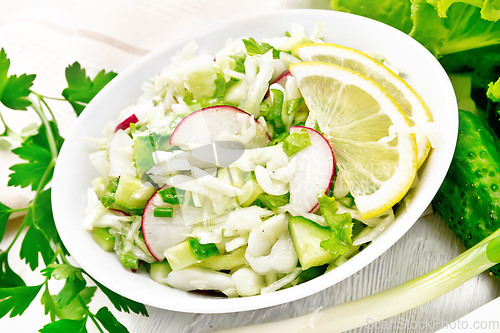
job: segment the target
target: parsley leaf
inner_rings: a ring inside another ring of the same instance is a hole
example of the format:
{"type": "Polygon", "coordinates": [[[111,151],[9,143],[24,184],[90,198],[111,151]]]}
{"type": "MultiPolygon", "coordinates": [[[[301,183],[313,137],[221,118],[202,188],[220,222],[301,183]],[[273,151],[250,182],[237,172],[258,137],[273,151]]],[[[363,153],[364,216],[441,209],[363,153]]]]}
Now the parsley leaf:
{"type": "Polygon", "coordinates": [[[21,259],[25,259],[32,270],[38,268],[38,262],[39,252],[42,256],[43,260],[46,265],[50,264],[54,253],[50,245],[51,240],[57,244],[62,244],[56,229],[53,217],[51,205],[51,190],[49,189],[39,193],[32,204],[33,205],[25,217],[25,223],[29,228],[22,243],[20,253],[21,259]]]}
{"type": "MultiPolygon", "coordinates": [[[[44,174],[49,167],[51,168],[42,186],[43,187],[50,181],[54,167],[51,154],[45,126],[41,125],[38,130],[38,134],[27,138],[19,147],[11,151],[16,154],[22,159],[29,161],[29,163],[22,163],[14,165],[9,169],[13,171],[9,176],[8,186],[17,186],[26,187],[31,185],[33,190],[39,186],[44,174]]],[[[53,135],[57,150],[59,151],[64,141],[60,135],[57,126],[53,121],[48,121],[53,135]]]]}
{"type": "Polygon", "coordinates": [[[36,225],[39,229],[43,230],[44,235],[46,236],[48,240],[58,244],[62,244],[56,229],[54,220],[52,212],[51,197],[51,189],[49,188],[38,195],[33,203],[32,210],[31,208],[25,218],[27,225],[36,225]]]}
{"type": "Polygon", "coordinates": [[[18,77],[17,75],[11,75],[7,80],[3,88],[0,100],[2,104],[9,108],[16,110],[25,110],[32,104],[27,98],[31,92],[30,88],[33,84],[36,75],[32,74],[32,75],[23,74],[18,77]]]}
{"type": "Polygon", "coordinates": [[[5,233],[7,222],[12,212],[12,210],[4,204],[0,203],[0,241],[2,240],[5,233]]]}
{"type": "Polygon", "coordinates": [[[21,277],[13,271],[10,267],[8,263],[8,252],[2,252],[0,255],[0,288],[12,287],[25,286],[25,284],[21,277]]]}
{"type": "Polygon", "coordinates": [[[58,280],[65,279],[74,279],[79,273],[81,277],[81,270],[78,268],[70,265],[64,264],[51,264],[41,271],[42,275],[47,277],[51,276],[58,280]]]}
{"type": "Polygon", "coordinates": [[[108,298],[112,303],[118,311],[123,311],[127,313],[131,311],[137,314],[141,314],[145,316],[149,316],[147,310],[143,304],[134,301],[117,294],[105,287],[90,276],[89,276],[103,292],[108,298]]]}
{"type": "Polygon", "coordinates": [[[44,276],[51,276],[58,280],[66,279],[66,283],[60,291],[55,297],[55,301],[56,301],[59,308],[66,306],[72,301],[73,301],[78,294],[83,291],[86,285],[86,282],[79,268],[70,265],[64,264],[49,264],[46,268],[41,271],[44,276]]]}
{"type": "Polygon", "coordinates": [[[44,290],[43,294],[42,294],[40,302],[44,307],[44,314],[46,315],[50,313],[51,322],[52,321],[54,321],[56,317],[58,310],[58,308],[54,299],[54,296],[50,294],[50,293],[47,287],[44,290]]]}
{"type": "Polygon", "coordinates": [[[86,72],[77,61],[67,67],[65,73],[68,87],[63,90],[62,95],[72,105],[78,117],[85,107],[85,104],[89,103],[96,94],[117,75],[117,73],[111,72],[106,73],[104,70],[100,71],[96,76],[93,81],[86,74],[86,72]]]}
{"type": "Polygon", "coordinates": [[[9,108],[17,110],[25,110],[32,103],[26,98],[32,93],[30,89],[36,76],[33,74],[31,75],[23,74],[19,76],[15,75],[7,76],[10,65],[10,58],[9,60],[3,47],[0,51],[0,102],[9,108]]]}
{"type": "Polygon", "coordinates": [[[8,59],[5,50],[2,48],[0,51],[0,97],[1,97],[3,89],[6,84],[8,78],[7,74],[10,66],[10,59],[8,59]]]}
{"type": "MultiPolygon", "coordinates": [[[[48,139],[47,130],[45,126],[41,125],[38,129],[38,134],[31,136],[24,141],[26,142],[33,143],[48,150],[50,149],[48,139]]],[[[58,153],[62,146],[64,139],[60,136],[58,128],[56,123],[52,121],[48,121],[50,127],[55,141],[58,153]]]]}
{"type": "MultiPolygon", "coordinates": [[[[50,151],[32,142],[23,142],[21,146],[11,151],[16,154],[21,158],[30,162],[27,163],[22,163],[14,165],[9,169],[13,171],[9,176],[10,178],[7,186],[16,186],[27,187],[31,185],[33,190],[38,188],[45,172],[50,165],[52,160],[52,157],[50,151]]],[[[42,187],[46,185],[50,179],[51,175],[44,180],[42,187]]]]}
{"type": "Polygon", "coordinates": [[[22,315],[37,295],[43,284],[36,286],[24,286],[5,288],[0,288],[0,319],[6,315],[10,312],[10,318],[18,315],[22,315]]]}
{"type": "Polygon", "coordinates": [[[86,285],[86,280],[81,276],[81,272],[79,277],[72,279],[68,278],[64,286],[55,297],[58,306],[62,308],[62,307],[66,306],[77,297],[78,294],[83,291],[86,285]]]}
{"type": "MultiPolygon", "coordinates": [[[[73,299],[68,305],[61,308],[56,303],[55,296],[50,294],[48,288],[46,288],[41,298],[41,304],[44,305],[44,310],[45,314],[50,313],[51,321],[55,320],[56,316],[61,319],[81,320],[85,317],[87,313],[78,299],[73,299]]],[[[88,305],[90,302],[95,292],[96,287],[85,287],[84,290],[79,293],[80,298],[83,300],[84,304],[88,305]]]]}
{"type": "MultiPolygon", "coordinates": [[[[83,318],[86,314],[85,310],[82,306],[78,299],[75,299],[66,306],[59,310],[57,316],[62,319],[67,319],[78,320],[83,318]]],[[[95,287],[85,287],[83,291],[79,295],[83,302],[87,305],[89,304],[97,288],[95,287]]]]}
{"type": "Polygon", "coordinates": [[[39,330],[40,333],[69,333],[67,332],[76,333],[87,333],[86,325],[87,317],[80,320],[76,320],[64,319],[49,323],[39,330]]]}
{"type": "Polygon", "coordinates": [[[129,332],[126,327],[121,324],[114,316],[109,310],[107,307],[103,307],[98,310],[98,311],[95,316],[102,324],[104,327],[108,332],[117,333],[129,333],[129,332]]]}
{"type": "Polygon", "coordinates": [[[38,258],[41,253],[43,261],[46,265],[50,263],[54,253],[48,241],[40,230],[34,227],[30,227],[26,233],[21,246],[20,254],[20,258],[25,260],[30,267],[33,272],[39,265],[38,258]]]}

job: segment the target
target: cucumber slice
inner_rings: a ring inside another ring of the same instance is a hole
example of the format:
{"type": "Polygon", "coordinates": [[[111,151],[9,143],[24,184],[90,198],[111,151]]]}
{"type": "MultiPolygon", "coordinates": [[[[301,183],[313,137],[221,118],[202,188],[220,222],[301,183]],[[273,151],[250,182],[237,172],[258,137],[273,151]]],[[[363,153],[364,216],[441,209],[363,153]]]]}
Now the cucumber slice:
{"type": "Polygon", "coordinates": [[[106,192],[106,189],[108,185],[106,181],[103,177],[98,177],[92,180],[92,187],[96,194],[99,200],[101,200],[101,199],[106,192]]]}
{"type": "Polygon", "coordinates": [[[109,252],[113,250],[114,249],[115,241],[115,237],[110,234],[109,229],[110,228],[98,228],[94,230],[93,234],[93,238],[100,247],[105,251],[109,252]]]}
{"type": "Polygon", "coordinates": [[[155,281],[161,284],[166,285],[168,284],[164,281],[172,270],[168,262],[164,261],[160,263],[157,262],[150,265],[150,277],[155,281]]]}
{"type": "Polygon", "coordinates": [[[115,195],[115,199],[117,204],[127,209],[132,210],[143,209],[150,198],[155,192],[155,189],[152,187],[143,186],[139,179],[128,175],[122,175],[118,184],[115,195]]]}
{"type": "Polygon", "coordinates": [[[134,271],[138,269],[139,267],[139,259],[132,254],[132,253],[121,251],[119,255],[119,258],[121,263],[124,267],[129,268],[134,271]]]}
{"type": "Polygon", "coordinates": [[[211,243],[205,244],[201,244],[198,239],[194,238],[188,240],[191,250],[196,258],[199,260],[203,260],[220,254],[219,250],[216,245],[217,244],[211,243]]]}
{"type": "Polygon", "coordinates": [[[321,241],[326,240],[331,236],[330,228],[323,227],[310,220],[300,216],[293,216],[289,218],[289,231],[298,257],[303,270],[309,269],[311,267],[323,265],[332,261],[336,258],[322,248],[320,246],[321,241]]]}
{"type": "Polygon", "coordinates": [[[218,271],[223,270],[231,270],[238,267],[245,265],[247,262],[245,258],[245,248],[240,248],[230,252],[222,255],[218,255],[202,260],[197,266],[214,270],[218,271]]]}
{"type": "Polygon", "coordinates": [[[164,254],[171,267],[174,271],[179,270],[199,262],[195,256],[188,241],[185,241],[181,243],[166,250],[164,254]]]}

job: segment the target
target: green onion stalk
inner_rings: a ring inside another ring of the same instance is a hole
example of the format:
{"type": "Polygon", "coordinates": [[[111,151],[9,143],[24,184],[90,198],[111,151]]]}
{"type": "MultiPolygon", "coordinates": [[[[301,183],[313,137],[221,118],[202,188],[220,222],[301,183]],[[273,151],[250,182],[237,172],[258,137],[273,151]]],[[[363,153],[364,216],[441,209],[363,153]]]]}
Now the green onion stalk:
{"type": "Polygon", "coordinates": [[[281,321],[267,323],[251,326],[232,328],[217,332],[234,333],[259,332],[314,333],[329,332],[327,333],[341,332],[363,326],[369,322],[375,322],[389,318],[424,304],[456,288],[475,276],[483,272],[496,264],[500,263],[500,228],[475,246],[443,265],[428,273],[397,286],[375,294],[339,305],[322,309],[309,314],[281,321]]]}

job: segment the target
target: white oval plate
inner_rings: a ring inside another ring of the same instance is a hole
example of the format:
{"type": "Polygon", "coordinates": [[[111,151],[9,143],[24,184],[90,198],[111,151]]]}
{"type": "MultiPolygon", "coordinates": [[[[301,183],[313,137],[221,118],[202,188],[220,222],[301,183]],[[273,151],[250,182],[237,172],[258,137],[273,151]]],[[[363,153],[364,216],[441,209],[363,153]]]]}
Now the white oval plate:
{"type": "Polygon", "coordinates": [[[458,116],[455,94],[447,75],[435,58],[423,47],[410,37],[391,27],[369,19],[349,14],[323,10],[290,10],[270,13],[218,26],[210,30],[186,36],[148,55],[121,73],[96,96],[77,120],[75,127],[64,143],[54,173],[52,195],[54,217],[59,234],[69,252],[82,268],[103,285],[123,296],[142,303],[160,308],[183,312],[206,313],[219,313],[243,311],[263,308],[288,302],[316,293],[350,276],[370,263],[396,242],[416,221],[432,200],[447,172],[454,150],[458,127],[458,116]],[[268,294],[243,298],[213,298],[173,289],[156,283],[145,273],[133,273],[123,268],[114,253],[105,252],[95,243],[90,233],[80,227],[86,203],[86,192],[92,181],[98,174],[89,161],[89,154],[96,149],[94,144],[81,138],[88,137],[102,137],[101,133],[107,120],[116,120],[120,111],[134,103],[142,93],[141,85],[169,64],[171,58],[189,41],[195,40],[201,48],[214,53],[222,48],[228,38],[252,37],[258,40],[265,37],[283,36],[293,23],[303,24],[306,34],[312,33],[315,23],[324,22],[324,41],[343,45],[363,51],[368,50],[384,55],[392,62],[402,67],[407,74],[403,77],[425,100],[442,134],[442,143],[432,151],[420,172],[420,179],[415,194],[406,210],[397,217],[396,221],[363,251],[341,266],[313,280],[288,289],[268,294]]]}

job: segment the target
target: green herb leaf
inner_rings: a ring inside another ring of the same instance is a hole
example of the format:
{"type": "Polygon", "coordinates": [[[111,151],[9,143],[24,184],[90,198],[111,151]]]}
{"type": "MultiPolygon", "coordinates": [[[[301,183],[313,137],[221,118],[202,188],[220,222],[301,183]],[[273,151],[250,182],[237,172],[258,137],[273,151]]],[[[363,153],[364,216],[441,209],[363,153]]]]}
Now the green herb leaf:
{"type": "Polygon", "coordinates": [[[41,271],[44,276],[51,276],[57,280],[66,279],[65,285],[55,297],[55,301],[56,301],[59,308],[66,306],[72,301],[73,301],[78,294],[83,291],[86,285],[86,282],[79,268],[70,265],[64,264],[49,264],[46,268],[41,271]]]}
{"type": "Polygon", "coordinates": [[[303,128],[295,132],[287,137],[283,142],[283,149],[288,156],[292,156],[301,150],[311,145],[310,137],[307,129],[303,128]]]}
{"type": "Polygon", "coordinates": [[[7,82],[8,78],[7,73],[8,75],[8,70],[10,66],[10,61],[7,57],[7,55],[3,47],[0,51],[0,99],[1,101],[2,92],[7,82]]]}
{"type": "Polygon", "coordinates": [[[31,92],[30,88],[33,84],[36,75],[32,74],[32,75],[23,74],[18,77],[17,75],[11,75],[8,79],[3,88],[1,96],[1,103],[7,107],[16,110],[26,110],[31,103],[27,98],[31,92]]]}
{"type": "Polygon", "coordinates": [[[246,54],[242,53],[240,54],[230,55],[229,57],[233,59],[235,62],[235,67],[233,70],[240,73],[245,73],[245,67],[244,63],[246,58],[246,54]]]}
{"type": "Polygon", "coordinates": [[[334,198],[326,196],[325,193],[321,193],[318,199],[321,212],[330,227],[332,234],[327,240],[321,241],[320,246],[334,256],[340,256],[347,252],[352,243],[352,232],[353,224],[351,215],[348,213],[340,214],[336,214],[338,209],[338,205],[334,198]]]}
{"type": "Polygon", "coordinates": [[[191,250],[196,259],[201,260],[220,254],[219,250],[215,244],[213,243],[201,244],[197,238],[192,238],[188,240],[191,250]]]}
{"type": "Polygon", "coordinates": [[[283,51],[276,50],[274,47],[267,43],[258,43],[254,38],[250,38],[248,39],[243,39],[243,42],[245,46],[248,55],[252,56],[266,53],[270,50],[272,50],[274,59],[279,59],[279,53],[283,51]]]}
{"type": "Polygon", "coordinates": [[[77,61],[67,67],[65,71],[68,87],[63,90],[62,94],[65,99],[70,102],[78,117],[85,107],[99,91],[117,75],[116,73],[112,72],[107,73],[103,70],[97,74],[93,81],[86,74],[86,72],[77,61]]]}
{"type": "Polygon", "coordinates": [[[57,280],[66,279],[74,280],[75,278],[82,279],[84,278],[81,274],[81,269],[67,264],[49,264],[46,268],[41,271],[42,275],[48,277],[52,277],[57,280]]]}
{"type": "Polygon", "coordinates": [[[25,260],[30,267],[32,271],[36,269],[39,265],[38,259],[40,253],[43,260],[46,265],[50,264],[54,253],[46,237],[40,230],[35,227],[30,227],[26,233],[21,246],[20,254],[20,258],[25,260]]]}
{"type": "Polygon", "coordinates": [[[36,286],[24,286],[5,288],[0,288],[0,319],[9,313],[11,318],[18,315],[22,315],[34,299],[43,285],[43,284],[36,286]]]}
{"type": "Polygon", "coordinates": [[[216,87],[215,90],[213,97],[218,98],[222,98],[225,96],[226,90],[226,81],[224,76],[225,75],[219,72],[218,71],[217,76],[214,82],[216,87]]]}
{"type": "MultiPolygon", "coordinates": [[[[41,125],[38,130],[36,135],[30,137],[25,140],[26,143],[33,143],[45,149],[50,150],[50,146],[49,146],[47,130],[45,126],[41,125]]],[[[64,139],[60,136],[58,128],[56,123],[52,121],[48,121],[52,134],[53,134],[57,149],[58,153],[62,146],[64,139]]]]}
{"type": "Polygon", "coordinates": [[[66,306],[77,297],[78,294],[83,291],[86,285],[86,280],[81,276],[81,272],[79,277],[73,279],[69,278],[67,279],[65,284],[56,296],[55,299],[59,308],[66,306]]]}
{"type": "Polygon", "coordinates": [[[46,287],[42,295],[41,299],[41,303],[44,307],[44,314],[46,315],[50,313],[50,315],[51,321],[55,321],[56,316],[58,313],[58,308],[54,299],[54,296],[50,294],[49,290],[46,285],[46,287]]]}
{"type": "Polygon", "coordinates": [[[0,288],[12,287],[25,286],[25,284],[21,277],[13,271],[10,267],[8,261],[8,252],[2,252],[0,255],[0,288]]]}
{"type": "Polygon", "coordinates": [[[87,317],[80,320],[76,320],[64,319],[53,322],[46,325],[38,331],[41,333],[87,333],[86,325],[87,317]]]}
{"type": "Polygon", "coordinates": [[[21,258],[26,260],[32,270],[36,269],[38,265],[39,252],[41,254],[45,264],[50,264],[54,253],[50,245],[51,241],[62,246],[59,236],[56,229],[53,217],[51,205],[51,190],[49,189],[39,193],[32,204],[33,205],[25,217],[25,223],[29,228],[22,243],[20,254],[21,258]]]}
{"type": "Polygon", "coordinates": [[[144,305],[124,297],[115,293],[98,282],[89,276],[103,292],[108,298],[112,303],[118,311],[123,311],[127,313],[131,311],[137,314],[141,314],[148,317],[148,312],[144,305]]]}
{"type": "MultiPolygon", "coordinates": [[[[29,163],[23,163],[14,165],[9,169],[13,171],[9,176],[10,178],[8,184],[10,186],[20,186],[23,188],[31,185],[33,190],[37,189],[40,185],[44,174],[49,166],[53,169],[53,166],[50,166],[52,158],[50,151],[33,143],[25,142],[20,147],[12,150],[12,152],[16,154],[23,159],[29,161],[29,163]]],[[[44,187],[52,177],[52,171],[50,171],[51,174],[44,181],[41,187],[44,187]]]]}
{"type": "Polygon", "coordinates": [[[0,241],[2,240],[5,233],[7,223],[10,216],[12,212],[12,210],[4,204],[0,203],[0,241]]]}
{"type": "MultiPolygon", "coordinates": [[[[62,319],[80,320],[86,316],[86,312],[77,298],[76,298],[66,306],[58,310],[57,316],[62,319]]],[[[83,291],[79,295],[82,300],[83,300],[84,304],[88,305],[92,299],[93,296],[97,288],[95,287],[85,287],[83,291]]]]}
{"type": "Polygon", "coordinates": [[[98,311],[95,316],[102,324],[107,331],[111,333],[127,333],[129,332],[126,327],[121,324],[109,310],[107,307],[103,307],[98,310],[98,311]]]}
{"type": "MultiPolygon", "coordinates": [[[[272,139],[274,139],[280,135],[281,133],[286,132],[286,127],[284,123],[283,124],[282,114],[284,98],[284,94],[281,90],[275,89],[271,89],[270,92],[272,99],[272,105],[268,108],[261,111],[268,124],[270,124],[273,128],[272,139]]],[[[263,105],[267,105],[264,102],[263,105]]]]}

